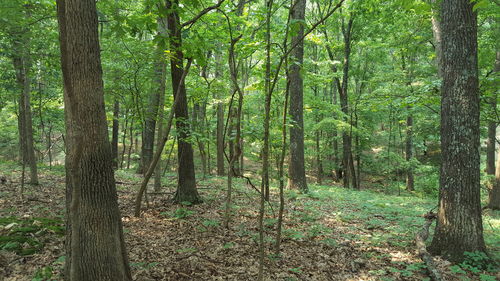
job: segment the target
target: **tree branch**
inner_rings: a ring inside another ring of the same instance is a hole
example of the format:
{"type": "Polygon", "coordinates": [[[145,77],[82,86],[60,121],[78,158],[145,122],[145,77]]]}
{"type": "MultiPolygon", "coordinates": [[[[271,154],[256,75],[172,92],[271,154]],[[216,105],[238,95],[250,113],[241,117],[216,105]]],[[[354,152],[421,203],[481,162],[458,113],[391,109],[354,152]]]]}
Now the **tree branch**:
{"type": "Polygon", "coordinates": [[[189,20],[186,22],[181,24],[181,29],[189,25],[191,25],[193,24],[200,18],[204,15],[212,10],[216,9],[221,6],[221,4],[226,0],[219,0],[217,3],[217,4],[210,6],[201,11],[200,13],[190,20],[189,20]]]}

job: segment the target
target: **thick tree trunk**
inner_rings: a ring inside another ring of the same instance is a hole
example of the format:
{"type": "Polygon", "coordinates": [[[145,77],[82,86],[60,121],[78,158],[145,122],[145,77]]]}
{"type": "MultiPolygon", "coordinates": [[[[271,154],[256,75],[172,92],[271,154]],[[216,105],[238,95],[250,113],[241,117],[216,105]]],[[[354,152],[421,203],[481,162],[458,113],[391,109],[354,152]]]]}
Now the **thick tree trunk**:
{"type": "Polygon", "coordinates": [[[20,159],[23,165],[28,165],[30,169],[30,184],[38,184],[37,164],[34,147],[31,104],[30,100],[31,90],[31,83],[30,74],[31,64],[29,50],[28,31],[29,30],[24,30],[20,36],[22,38],[15,38],[13,44],[13,62],[16,73],[16,79],[20,92],[18,103],[19,110],[18,121],[18,125],[20,145],[20,159]]]}
{"type": "Polygon", "coordinates": [[[66,200],[67,219],[65,280],[132,280],[123,237],[121,218],[118,206],[112,162],[112,156],[105,113],[104,96],[98,37],[98,21],[95,0],[57,0],[57,13],[59,22],[62,72],[63,72],[67,154],[66,159],[66,200]]]}
{"type": "Polygon", "coordinates": [[[181,202],[200,203],[201,201],[196,188],[196,184],[193,155],[193,149],[191,143],[189,142],[190,132],[188,108],[185,84],[182,78],[184,71],[184,67],[183,63],[184,57],[182,50],[182,39],[180,25],[180,21],[178,13],[179,5],[178,0],[167,0],[168,17],[167,15],[170,44],[170,50],[173,55],[170,62],[173,91],[174,95],[180,95],[174,110],[175,111],[176,125],[178,136],[178,183],[177,190],[174,197],[174,201],[181,202]]]}
{"type": "MultiPolygon", "coordinates": [[[[303,80],[301,72],[302,68],[304,52],[303,33],[304,35],[304,27],[301,23],[297,33],[291,38],[291,44],[297,46],[291,51],[290,58],[291,61],[288,73],[288,77],[290,85],[290,107],[289,112],[292,126],[290,128],[290,156],[289,173],[288,188],[301,190],[303,192],[307,192],[308,188],[306,180],[304,157],[304,133],[303,110],[303,80]]],[[[305,17],[306,0],[295,0],[291,8],[291,20],[303,21],[305,17]]]]}
{"type": "Polygon", "coordinates": [[[118,98],[115,98],[113,110],[112,134],[111,146],[112,152],[113,166],[115,169],[118,168],[118,145],[119,123],[119,116],[120,104],[118,98]]]}
{"type": "Polygon", "coordinates": [[[464,252],[485,251],[480,201],[479,112],[479,99],[477,53],[477,16],[473,9],[474,4],[467,0],[443,0],[441,4],[442,59],[443,75],[441,117],[441,140],[442,162],[441,166],[438,219],[434,237],[430,249],[432,253],[439,254],[452,261],[462,261],[464,252]]]}

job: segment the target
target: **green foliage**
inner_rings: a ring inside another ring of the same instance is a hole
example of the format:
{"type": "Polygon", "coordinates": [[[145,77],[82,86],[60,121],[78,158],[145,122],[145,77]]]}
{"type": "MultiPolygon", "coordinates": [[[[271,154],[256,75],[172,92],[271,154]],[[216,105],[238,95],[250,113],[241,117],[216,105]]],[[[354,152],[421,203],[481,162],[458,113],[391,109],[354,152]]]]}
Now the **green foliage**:
{"type": "Polygon", "coordinates": [[[37,270],[35,274],[32,279],[32,281],[48,281],[53,279],[51,279],[53,276],[53,268],[49,266],[45,266],[37,270]]]}
{"type": "Polygon", "coordinates": [[[302,269],[301,267],[297,267],[295,268],[291,268],[288,270],[294,273],[302,273],[302,269]]]}
{"type": "Polygon", "coordinates": [[[20,255],[31,255],[41,250],[44,245],[44,237],[54,234],[60,236],[64,234],[65,229],[61,221],[57,219],[43,218],[35,218],[25,219],[14,217],[6,217],[4,218],[0,218],[0,227],[8,229],[7,233],[0,236],[0,249],[14,252],[20,255]]]}
{"type": "Polygon", "coordinates": [[[479,276],[481,281],[493,281],[497,280],[497,277],[495,276],[490,275],[486,274],[480,274],[480,276],[479,276]]]}
{"type": "Polygon", "coordinates": [[[460,267],[465,270],[474,273],[478,273],[482,271],[488,271],[492,272],[497,269],[498,269],[495,265],[491,258],[487,256],[485,252],[464,252],[464,262],[460,263],[460,267]]]}
{"type": "Polygon", "coordinates": [[[175,251],[178,253],[193,253],[199,250],[195,249],[197,248],[186,247],[188,248],[182,248],[175,251]]]}
{"type": "Polygon", "coordinates": [[[176,219],[184,219],[194,214],[196,212],[185,208],[179,208],[173,213],[172,217],[176,219]]]}
{"type": "Polygon", "coordinates": [[[221,224],[220,223],[219,221],[214,219],[215,220],[206,219],[208,220],[205,220],[201,223],[206,227],[217,227],[221,224]]]}

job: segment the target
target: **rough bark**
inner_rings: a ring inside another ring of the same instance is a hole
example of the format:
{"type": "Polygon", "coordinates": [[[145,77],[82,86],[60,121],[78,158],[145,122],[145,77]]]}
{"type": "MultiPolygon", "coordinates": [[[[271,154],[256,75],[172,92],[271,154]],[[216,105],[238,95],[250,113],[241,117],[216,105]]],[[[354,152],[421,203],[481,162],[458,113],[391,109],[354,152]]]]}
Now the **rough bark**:
{"type": "MultiPolygon", "coordinates": [[[[297,45],[290,53],[290,65],[287,78],[290,85],[290,107],[289,112],[291,120],[290,135],[290,155],[288,188],[301,190],[303,193],[308,191],[305,173],[304,152],[304,131],[303,108],[303,80],[301,72],[303,63],[304,49],[303,37],[304,33],[304,26],[301,22],[297,32],[292,38],[291,41],[292,46],[297,45]]],[[[305,17],[306,0],[296,0],[291,7],[291,19],[297,21],[303,21],[305,17]]]]}
{"type": "Polygon", "coordinates": [[[443,75],[441,115],[441,142],[442,160],[440,178],[439,205],[438,218],[434,237],[430,249],[432,253],[439,254],[452,261],[462,261],[464,252],[485,251],[480,201],[479,112],[479,96],[477,54],[477,16],[473,9],[473,3],[468,0],[443,0],[441,4],[442,64],[443,75]]]}
{"type": "Polygon", "coordinates": [[[118,206],[112,162],[112,157],[105,112],[102,73],[98,35],[98,21],[95,0],[57,0],[57,9],[60,33],[61,61],[63,76],[66,131],[66,207],[67,215],[65,280],[132,280],[123,237],[121,218],[118,206]]]}
{"type": "Polygon", "coordinates": [[[197,203],[201,202],[198,192],[196,188],[196,184],[193,155],[193,149],[191,143],[189,142],[190,130],[188,108],[185,84],[182,78],[184,71],[184,55],[182,49],[182,40],[179,15],[178,13],[179,5],[178,0],[167,0],[167,9],[169,12],[167,16],[170,45],[170,50],[173,55],[170,62],[173,91],[174,95],[180,95],[175,108],[176,127],[178,135],[178,183],[177,190],[174,197],[174,201],[179,202],[186,202],[197,203]]]}

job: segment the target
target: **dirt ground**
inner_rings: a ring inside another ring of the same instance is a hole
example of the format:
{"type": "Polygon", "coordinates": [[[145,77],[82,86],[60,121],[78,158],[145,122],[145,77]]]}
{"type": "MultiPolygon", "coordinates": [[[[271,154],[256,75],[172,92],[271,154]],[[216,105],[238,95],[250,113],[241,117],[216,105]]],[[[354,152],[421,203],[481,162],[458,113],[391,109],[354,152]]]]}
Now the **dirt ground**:
{"type": "MultiPolygon", "coordinates": [[[[162,194],[149,195],[149,207],[145,206],[141,218],[133,218],[133,199],[140,179],[122,178],[117,186],[127,247],[134,280],[256,280],[258,269],[258,236],[257,217],[258,195],[240,180],[234,194],[235,206],[230,228],[226,230],[222,225],[223,219],[226,182],[221,178],[213,178],[197,183],[205,203],[194,206],[181,206],[170,203],[173,187],[165,187],[162,194]]],[[[324,216],[314,221],[328,230],[309,236],[294,235],[294,230],[309,227],[310,222],[289,219],[291,214],[302,210],[304,199],[288,201],[285,213],[285,231],[280,258],[272,255],[274,245],[276,205],[268,210],[266,220],[266,249],[265,280],[424,280],[428,277],[424,269],[408,270],[408,265],[421,263],[412,248],[376,246],[362,240],[352,239],[353,225],[324,216]]],[[[41,186],[27,186],[25,198],[18,196],[19,184],[12,183],[1,186],[0,203],[3,217],[15,216],[24,218],[45,217],[62,219],[64,215],[64,176],[45,173],[40,177],[41,186]]],[[[49,233],[43,237],[44,246],[38,253],[22,256],[6,251],[0,251],[0,280],[10,281],[19,280],[31,280],[45,270],[50,278],[37,280],[61,280],[64,251],[64,236],[49,233]]],[[[318,210],[322,213],[335,213],[335,207],[327,206],[318,210]]],[[[367,235],[374,231],[384,231],[380,229],[365,230],[358,228],[358,234],[367,235]]],[[[439,264],[445,272],[450,263],[440,260],[439,264]]],[[[1,229],[0,234],[5,235],[9,230],[1,229]]],[[[450,274],[447,280],[455,280],[450,274]]]]}

